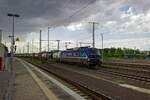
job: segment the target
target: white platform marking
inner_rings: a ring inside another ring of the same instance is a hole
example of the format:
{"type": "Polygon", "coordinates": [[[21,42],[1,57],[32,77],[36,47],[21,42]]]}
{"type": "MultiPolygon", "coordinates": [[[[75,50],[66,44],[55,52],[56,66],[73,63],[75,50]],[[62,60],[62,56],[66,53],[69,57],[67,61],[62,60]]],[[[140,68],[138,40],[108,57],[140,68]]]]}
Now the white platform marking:
{"type": "Polygon", "coordinates": [[[49,100],[59,100],[47,87],[36,75],[25,63],[21,61],[21,62],[30,74],[39,86],[44,93],[48,99],[49,100]]]}
{"type": "Polygon", "coordinates": [[[143,88],[134,86],[133,85],[125,84],[119,84],[119,86],[120,86],[132,89],[133,90],[134,90],[145,93],[150,94],[150,90],[148,89],[143,88]]]}

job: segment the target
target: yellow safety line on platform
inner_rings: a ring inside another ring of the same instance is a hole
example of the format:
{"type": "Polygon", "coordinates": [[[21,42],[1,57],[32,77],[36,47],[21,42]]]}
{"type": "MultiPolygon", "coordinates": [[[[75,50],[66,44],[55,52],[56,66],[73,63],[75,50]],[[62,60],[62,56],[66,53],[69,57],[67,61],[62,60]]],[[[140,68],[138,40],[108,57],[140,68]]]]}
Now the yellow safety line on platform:
{"type": "Polygon", "coordinates": [[[49,100],[59,100],[47,87],[36,75],[24,62],[20,61],[24,66],[33,78],[42,90],[48,99],[49,100]]]}

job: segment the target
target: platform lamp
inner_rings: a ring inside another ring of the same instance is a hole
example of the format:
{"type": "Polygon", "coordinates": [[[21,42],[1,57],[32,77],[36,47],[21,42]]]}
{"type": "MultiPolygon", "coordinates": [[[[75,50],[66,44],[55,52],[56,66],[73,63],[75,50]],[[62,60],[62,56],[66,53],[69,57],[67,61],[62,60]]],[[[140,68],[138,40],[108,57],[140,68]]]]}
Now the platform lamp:
{"type": "Polygon", "coordinates": [[[15,26],[14,21],[15,18],[20,17],[20,15],[11,13],[8,13],[7,16],[12,17],[13,22],[12,25],[13,23],[12,28],[12,35],[8,37],[10,37],[12,41],[11,42],[11,53],[10,51],[11,55],[11,61],[10,59],[11,62],[10,71],[12,71],[13,62],[14,52],[14,47],[15,43],[14,36],[15,38],[14,33],[15,26]]]}

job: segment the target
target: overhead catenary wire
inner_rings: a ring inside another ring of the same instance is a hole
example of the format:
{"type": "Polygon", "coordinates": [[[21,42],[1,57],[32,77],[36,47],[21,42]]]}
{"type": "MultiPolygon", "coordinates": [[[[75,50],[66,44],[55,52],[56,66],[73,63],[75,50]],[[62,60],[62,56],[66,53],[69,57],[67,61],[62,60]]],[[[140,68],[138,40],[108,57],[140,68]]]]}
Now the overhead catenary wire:
{"type": "MultiPolygon", "coordinates": [[[[91,1],[81,8],[79,9],[70,16],[67,18],[68,19],[72,18],[74,16],[81,11],[86,8],[91,4],[94,2],[91,0],[91,1]]],[[[65,19],[65,20],[66,20],[66,19],[65,19]]]]}
{"type": "MultiPolygon", "coordinates": [[[[57,23],[52,23],[54,24],[49,26],[55,26],[58,22],[62,22],[70,19],[79,13],[83,10],[87,8],[92,4],[98,0],[90,0],[90,1],[77,10],[72,14],[66,18],[62,20],[58,21],[55,22],[57,23]]],[[[70,3],[72,0],[69,0],[70,3]]]]}
{"type": "Polygon", "coordinates": [[[88,3],[77,10],[72,14],[66,18],[62,20],[57,21],[51,24],[53,25],[50,26],[54,26],[58,24],[57,23],[65,21],[70,19],[83,10],[87,8],[92,4],[97,1],[93,0],[90,0],[88,3]]]}

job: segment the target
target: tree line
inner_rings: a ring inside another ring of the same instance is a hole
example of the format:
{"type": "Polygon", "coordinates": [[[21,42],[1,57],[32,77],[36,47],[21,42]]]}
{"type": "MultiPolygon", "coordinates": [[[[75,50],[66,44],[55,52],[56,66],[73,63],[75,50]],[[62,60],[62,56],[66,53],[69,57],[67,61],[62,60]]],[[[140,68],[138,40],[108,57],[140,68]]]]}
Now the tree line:
{"type": "MultiPolygon", "coordinates": [[[[146,53],[142,52],[138,49],[126,48],[117,48],[111,47],[113,48],[104,48],[103,51],[103,57],[106,58],[128,58],[126,59],[131,58],[141,58],[141,59],[146,57],[148,55],[146,53]]],[[[100,49],[101,54],[102,52],[102,50],[100,49]]]]}

